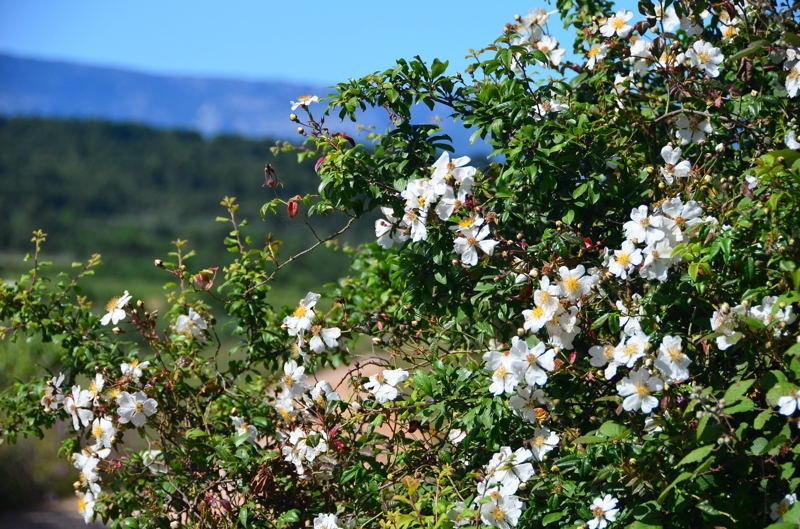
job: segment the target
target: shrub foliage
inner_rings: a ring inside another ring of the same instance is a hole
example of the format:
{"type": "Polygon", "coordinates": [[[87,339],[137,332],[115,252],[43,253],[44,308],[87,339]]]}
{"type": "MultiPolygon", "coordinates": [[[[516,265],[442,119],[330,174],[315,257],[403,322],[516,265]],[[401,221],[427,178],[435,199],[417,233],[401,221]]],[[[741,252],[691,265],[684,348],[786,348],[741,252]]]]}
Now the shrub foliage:
{"type": "Polygon", "coordinates": [[[272,306],[269,292],[276,270],[289,275],[295,256],[283,256],[275,240],[251,241],[235,198],[223,199],[232,263],[221,269],[197,269],[180,240],[169,258],[156,263],[166,273],[168,310],[158,313],[127,292],[98,312],[80,293],[100,258],[76,265],[75,277],[49,277],[42,256],[43,233],[35,233],[30,272],[1,286],[0,315],[5,340],[41,339],[59,345],[61,369],[49,379],[18,382],[2,391],[2,436],[38,435],[60,418],[71,422],[74,433],[61,450],[75,465],[81,511],[118,527],[499,527],[581,526],[670,527],[797,527],[800,505],[796,504],[800,367],[796,305],[800,297],[800,146],[796,138],[800,81],[800,39],[796,6],[772,2],[640,2],[638,16],[602,0],[559,0],[556,11],[577,36],[570,54],[548,34],[553,13],[538,9],[518,18],[462,73],[449,74],[443,61],[401,60],[391,69],[340,84],[326,106],[310,95],[293,102],[292,116],[306,140],[302,146],[278,145],[276,150],[316,161],[319,189],[263,204],[261,215],[318,216],[337,212],[340,226],[313,246],[332,243],[360,217],[379,209],[375,243],[348,249],[354,259],[349,275],[287,309],[272,306]],[[471,160],[433,125],[414,121],[415,106],[444,109],[493,149],[485,160],[471,160]],[[325,115],[354,119],[367,107],[385,107],[393,123],[386,133],[372,133],[361,143],[326,126],[325,115]],[[226,314],[212,314],[213,299],[222,300],[226,314]]]}

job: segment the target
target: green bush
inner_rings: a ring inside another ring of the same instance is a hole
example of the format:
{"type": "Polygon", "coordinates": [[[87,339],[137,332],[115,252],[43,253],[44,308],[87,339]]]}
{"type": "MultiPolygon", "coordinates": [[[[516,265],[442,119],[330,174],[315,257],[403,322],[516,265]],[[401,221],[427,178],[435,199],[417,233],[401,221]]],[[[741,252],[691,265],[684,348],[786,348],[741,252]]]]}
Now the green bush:
{"type": "Polygon", "coordinates": [[[98,314],[76,289],[96,267],[93,261],[77,267],[79,277],[49,279],[40,258],[43,235],[37,234],[32,270],[0,290],[0,318],[6,340],[34,337],[58,345],[60,375],[12,385],[2,393],[2,432],[12,442],[18,434],[39,435],[60,417],[71,421],[75,433],[61,448],[79,472],[77,490],[86,520],[97,516],[115,527],[536,527],[796,527],[800,521],[797,488],[800,346],[798,342],[800,151],[796,138],[800,60],[797,14],[788,5],[767,3],[640,3],[640,17],[605,2],[562,0],[557,11],[577,32],[573,50],[581,63],[570,62],[547,35],[549,13],[540,9],[518,18],[492,46],[477,53],[469,71],[450,75],[442,61],[401,60],[391,69],[339,85],[323,113],[354,119],[361,108],[385,107],[393,126],[362,144],[325,126],[315,97],[302,97],[291,108],[308,141],[281,149],[316,162],[317,191],[264,203],[262,215],[341,213],[339,225],[309,248],[309,253],[346,233],[356,219],[380,208],[375,243],[347,249],[353,260],[350,275],[303,298],[295,309],[279,309],[270,296],[273,278],[290,275],[294,258],[279,254],[274,240],[252,241],[235,199],[223,199],[232,263],[221,269],[192,268],[191,252],[181,243],[160,266],[168,276],[167,308],[157,313],[127,291],[98,314]],[[494,149],[488,159],[473,163],[433,125],[415,123],[413,108],[419,104],[447,109],[494,149]],[[221,301],[227,322],[211,310],[211,300],[221,301]]]}

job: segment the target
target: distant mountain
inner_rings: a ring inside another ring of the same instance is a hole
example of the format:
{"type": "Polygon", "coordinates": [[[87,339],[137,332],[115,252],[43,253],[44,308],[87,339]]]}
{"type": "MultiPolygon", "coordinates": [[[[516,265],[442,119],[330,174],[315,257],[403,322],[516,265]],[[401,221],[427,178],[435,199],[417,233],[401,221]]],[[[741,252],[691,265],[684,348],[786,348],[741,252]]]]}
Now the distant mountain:
{"type": "MultiPolygon", "coordinates": [[[[296,125],[289,121],[290,101],[306,93],[325,95],[330,90],[326,87],[279,81],[266,82],[164,76],[72,63],[29,59],[0,54],[0,116],[94,119],[118,122],[131,122],[162,128],[174,128],[194,130],[206,135],[233,134],[254,138],[297,139],[296,125]]],[[[469,134],[463,127],[444,119],[442,124],[458,143],[467,141],[469,134]]],[[[364,114],[364,124],[382,127],[386,124],[385,112],[381,109],[364,114]]],[[[352,123],[343,123],[339,130],[353,134],[356,129],[352,123]]],[[[427,120],[434,118],[433,114],[427,113],[419,119],[427,120]]]]}

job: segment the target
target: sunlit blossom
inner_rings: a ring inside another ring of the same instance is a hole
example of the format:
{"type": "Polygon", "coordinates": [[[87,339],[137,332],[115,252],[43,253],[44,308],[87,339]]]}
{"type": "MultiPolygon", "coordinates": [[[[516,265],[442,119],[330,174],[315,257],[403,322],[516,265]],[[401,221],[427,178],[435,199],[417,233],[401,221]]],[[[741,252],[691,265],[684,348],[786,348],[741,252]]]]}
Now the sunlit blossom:
{"type": "Polygon", "coordinates": [[[724,57],[720,49],[703,40],[699,40],[694,42],[692,46],[686,51],[686,56],[694,67],[712,77],[717,77],[719,74],[719,64],[723,63],[724,57]]]}
{"type": "Polygon", "coordinates": [[[123,296],[111,298],[105,307],[107,312],[100,320],[101,325],[106,325],[110,324],[115,325],[126,317],[126,313],[124,307],[128,304],[132,297],[127,290],[125,290],[123,296]]]}
{"type": "Polygon", "coordinates": [[[602,529],[606,528],[609,522],[616,521],[616,516],[619,510],[617,507],[618,500],[609,494],[607,494],[602,497],[595,498],[590,506],[590,508],[593,518],[586,523],[588,529],[602,529]]]}
{"type": "Polygon", "coordinates": [[[599,28],[600,33],[605,37],[611,37],[615,35],[621,38],[624,38],[628,36],[632,28],[628,23],[633,16],[633,12],[626,10],[618,10],[615,14],[604,21],[599,28]]]}
{"type": "Polygon", "coordinates": [[[409,373],[402,369],[395,369],[391,370],[385,369],[380,373],[370,376],[368,382],[364,384],[364,388],[372,394],[378,402],[382,404],[396,399],[399,393],[397,386],[408,378],[409,373]]]}
{"type": "Polygon", "coordinates": [[[297,101],[290,101],[292,112],[298,108],[302,107],[307,108],[310,104],[319,102],[319,97],[315,95],[308,94],[299,96],[297,101]]]}
{"type": "Polygon", "coordinates": [[[117,398],[119,422],[122,424],[130,423],[137,427],[143,427],[148,417],[156,413],[157,403],[154,399],[148,397],[144,392],[139,391],[134,394],[124,391],[119,394],[117,398]]]}
{"type": "Polygon", "coordinates": [[[623,408],[627,411],[635,411],[639,410],[643,413],[648,414],[659,404],[659,400],[651,394],[654,392],[663,390],[664,384],[660,378],[653,375],[645,366],[630,372],[628,376],[623,378],[621,382],[617,384],[616,388],[620,396],[624,397],[623,403],[623,408]]]}

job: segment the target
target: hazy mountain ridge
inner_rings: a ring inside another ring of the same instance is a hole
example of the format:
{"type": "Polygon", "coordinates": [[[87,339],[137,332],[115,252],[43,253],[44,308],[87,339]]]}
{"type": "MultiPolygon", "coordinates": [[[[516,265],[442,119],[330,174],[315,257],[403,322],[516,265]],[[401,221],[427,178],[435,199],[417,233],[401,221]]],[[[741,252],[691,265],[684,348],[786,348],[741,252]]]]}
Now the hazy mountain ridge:
{"type": "MultiPolygon", "coordinates": [[[[138,123],[161,128],[174,128],[195,130],[207,136],[233,134],[254,138],[297,139],[296,124],[289,121],[290,101],[301,95],[310,93],[322,96],[330,92],[328,87],[284,81],[255,81],[167,76],[65,62],[23,58],[0,53],[0,115],[88,119],[138,123]]],[[[441,124],[457,143],[467,144],[469,133],[463,127],[448,120],[444,111],[441,124]]],[[[364,113],[363,124],[383,128],[388,120],[382,108],[364,113]]],[[[346,122],[336,125],[336,129],[355,135],[355,123],[346,122]]],[[[427,113],[419,117],[426,122],[437,113],[427,113]]]]}

